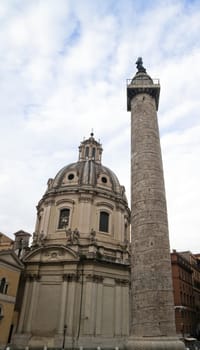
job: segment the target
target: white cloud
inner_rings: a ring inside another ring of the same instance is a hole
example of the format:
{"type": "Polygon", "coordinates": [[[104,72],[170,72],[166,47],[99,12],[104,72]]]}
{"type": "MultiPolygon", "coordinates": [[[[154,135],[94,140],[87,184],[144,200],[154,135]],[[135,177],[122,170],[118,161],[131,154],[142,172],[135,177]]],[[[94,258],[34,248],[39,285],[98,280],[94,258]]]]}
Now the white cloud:
{"type": "Polygon", "coordinates": [[[198,246],[199,242],[198,237],[198,228],[200,224],[200,218],[198,214],[199,202],[199,189],[200,167],[199,163],[200,145],[199,139],[200,125],[196,127],[192,127],[180,132],[174,130],[162,137],[163,152],[168,203],[169,223],[171,237],[173,244],[173,248],[177,247],[182,250],[189,249],[194,252],[199,250],[198,246]]]}
{"type": "Polygon", "coordinates": [[[199,224],[198,211],[198,201],[199,191],[198,181],[200,169],[198,162],[200,148],[199,133],[199,71],[200,49],[199,38],[200,24],[199,20],[200,6],[198,2],[166,1],[156,1],[151,5],[141,1],[67,1],[63,0],[33,1],[19,1],[9,0],[0,4],[0,91],[0,114],[1,126],[0,149],[1,166],[0,179],[0,231],[10,234],[21,228],[33,232],[35,217],[35,206],[45,190],[48,178],[55,176],[58,170],[66,164],[77,160],[79,143],[94,128],[96,139],[100,138],[104,148],[103,163],[115,171],[122,184],[126,186],[128,195],[130,191],[130,116],[126,109],[126,78],[131,78],[135,73],[135,60],[142,55],[148,72],[153,78],[160,78],[161,88],[159,115],[168,204],[171,246],[176,249],[200,251],[198,236],[199,224]]]}

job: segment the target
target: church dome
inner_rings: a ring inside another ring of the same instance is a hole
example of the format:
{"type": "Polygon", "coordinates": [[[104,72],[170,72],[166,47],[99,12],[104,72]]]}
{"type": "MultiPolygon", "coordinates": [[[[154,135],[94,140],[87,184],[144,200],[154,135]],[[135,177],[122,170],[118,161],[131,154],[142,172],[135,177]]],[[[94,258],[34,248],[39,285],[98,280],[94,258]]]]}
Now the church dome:
{"type": "Polygon", "coordinates": [[[49,179],[48,184],[48,188],[46,194],[49,193],[58,191],[73,191],[73,189],[77,191],[80,190],[90,190],[94,189],[100,192],[106,191],[122,200],[127,202],[124,186],[121,186],[117,177],[113,171],[106,167],[101,164],[102,145],[94,139],[93,133],[91,133],[90,138],[80,143],[79,150],[79,161],[65,166],[58,172],[54,179],[49,179]]]}
{"type": "Polygon", "coordinates": [[[44,195],[37,205],[37,219],[35,231],[35,241],[44,238],[56,244],[64,244],[66,241],[66,235],[70,236],[70,232],[79,232],[79,244],[86,245],[93,241],[93,236],[95,231],[95,241],[103,245],[107,244],[111,248],[114,244],[117,250],[119,245],[129,242],[130,209],[129,209],[124,186],[121,186],[119,180],[112,170],[101,164],[102,151],[103,151],[101,143],[95,140],[93,133],[91,133],[89,138],[80,142],[78,161],[65,166],[59,171],[55,177],[48,180],[48,186],[44,195]]]}

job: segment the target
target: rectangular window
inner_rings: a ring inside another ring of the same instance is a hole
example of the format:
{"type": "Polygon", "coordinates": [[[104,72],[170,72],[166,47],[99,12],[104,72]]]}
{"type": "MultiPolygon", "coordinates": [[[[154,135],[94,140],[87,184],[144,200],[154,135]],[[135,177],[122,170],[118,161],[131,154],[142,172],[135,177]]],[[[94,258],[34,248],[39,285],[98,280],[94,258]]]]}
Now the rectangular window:
{"type": "Polygon", "coordinates": [[[2,278],[0,282],[0,293],[4,294],[8,293],[7,292],[7,286],[6,279],[4,278],[2,278]],[[6,293],[5,292],[6,290],[6,293]]]}
{"type": "Polygon", "coordinates": [[[3,313],[3,307],[4,306],[0,305],[0,320],[2,320],[4,316],[3,313]]]}
{"type": "Polygon", "coordinates": [[[95,153],[96,149],[94,148],[92,148],[92,158],[95,158],[95,153]]]}
{"type": "Polygon", "coordinates": [[[89,147],[86,147],[85,152],[85,157],[89,157],[89,147]]]}
{"type": "Polygon", "coordinates": [[[5,285],[4,294],[7,294],[8,290],[8,284],[5,285]]]}
{"type": "Polygon", "coordinates": [[[100,215],[99,230],[103,232],[108,232],[109,230],[109,214],[106,212],[102,211],[101,210],[100,215]]]}
{"type": "Polygon", "coordinates": [[[61,209],[60,211],[60,215],[59,220],[58,229],[64,229],[68,226],[69,222],[70,209],[64,208],[66,209],[61,209]]]}

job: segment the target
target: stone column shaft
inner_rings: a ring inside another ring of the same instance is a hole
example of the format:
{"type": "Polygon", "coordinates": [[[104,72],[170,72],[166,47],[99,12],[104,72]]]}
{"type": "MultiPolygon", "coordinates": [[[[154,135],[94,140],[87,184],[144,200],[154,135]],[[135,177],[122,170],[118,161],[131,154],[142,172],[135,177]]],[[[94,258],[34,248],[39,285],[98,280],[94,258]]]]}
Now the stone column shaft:
{"type": "Polygon", "coordinates": [[[142,65],[142,60],[140,57],[137,62],[138,66],[138,71],[127,88],[128,106],[128,110],[131,110],[131,232],[132,237],[131,244],[132,251],[131,254],[132,259],[131,264],[131,316],[130,337],[127,345],[128,349],[142,350],[163,349],[179,349],[183,348],[183,344],[176,338],[171,266],[167,213],[163,171],[157,115],[160,88],[158,82],[154,82],[146,73],[146,71],[142,65]]]}
{"type": "Polygon", "coordinates": [[[132,308],[132,315],[133,315],[131,328],[132,334],[138,334],[143,336],[158,335],[162,336],[167,334],[171,335],[175,333],[173,300],[172,287],[171,264],[170,258],[167,214],[162,163],[155,100],[147,94],[143,93],[136,96],[131,102],[131,116],[132,124],[131,128],[132,140],[132,163],[131,168],[132,192],[132,260],[132,283],[133,287],[132,294],[133,299],[132,308]]]}

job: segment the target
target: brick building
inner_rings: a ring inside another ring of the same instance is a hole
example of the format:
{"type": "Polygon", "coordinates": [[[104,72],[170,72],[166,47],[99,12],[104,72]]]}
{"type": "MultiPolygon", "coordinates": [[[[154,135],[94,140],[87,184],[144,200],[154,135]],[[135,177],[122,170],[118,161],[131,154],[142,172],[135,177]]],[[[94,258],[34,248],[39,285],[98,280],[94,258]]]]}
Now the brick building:
{"type": "Polygon", "coordinates": [[[181,252],[181,255],[185,258],[186,258],[189,263],[190,263],[192,270],[192,278],[193,292],[194,297],[195,317],[195,335],[199,337],[197,338],[200,338],[200,254],[193,254],[189,251],[185,251],[187,252],[181,252]]]}
{"type": "Polygon", "coordinates": [[[176,330],[177,334],[181,337],[185,337],[189,335],[198,336],[199,312],[200,289],[197,281],[199,280],[200,276],[200,269],[197,264],[197,260],[194,255],[189,252],[177,252],[175,250],[171,253],[172,273],[173,282],[174,298],[175,318],[176,326],[176,330]]]}

